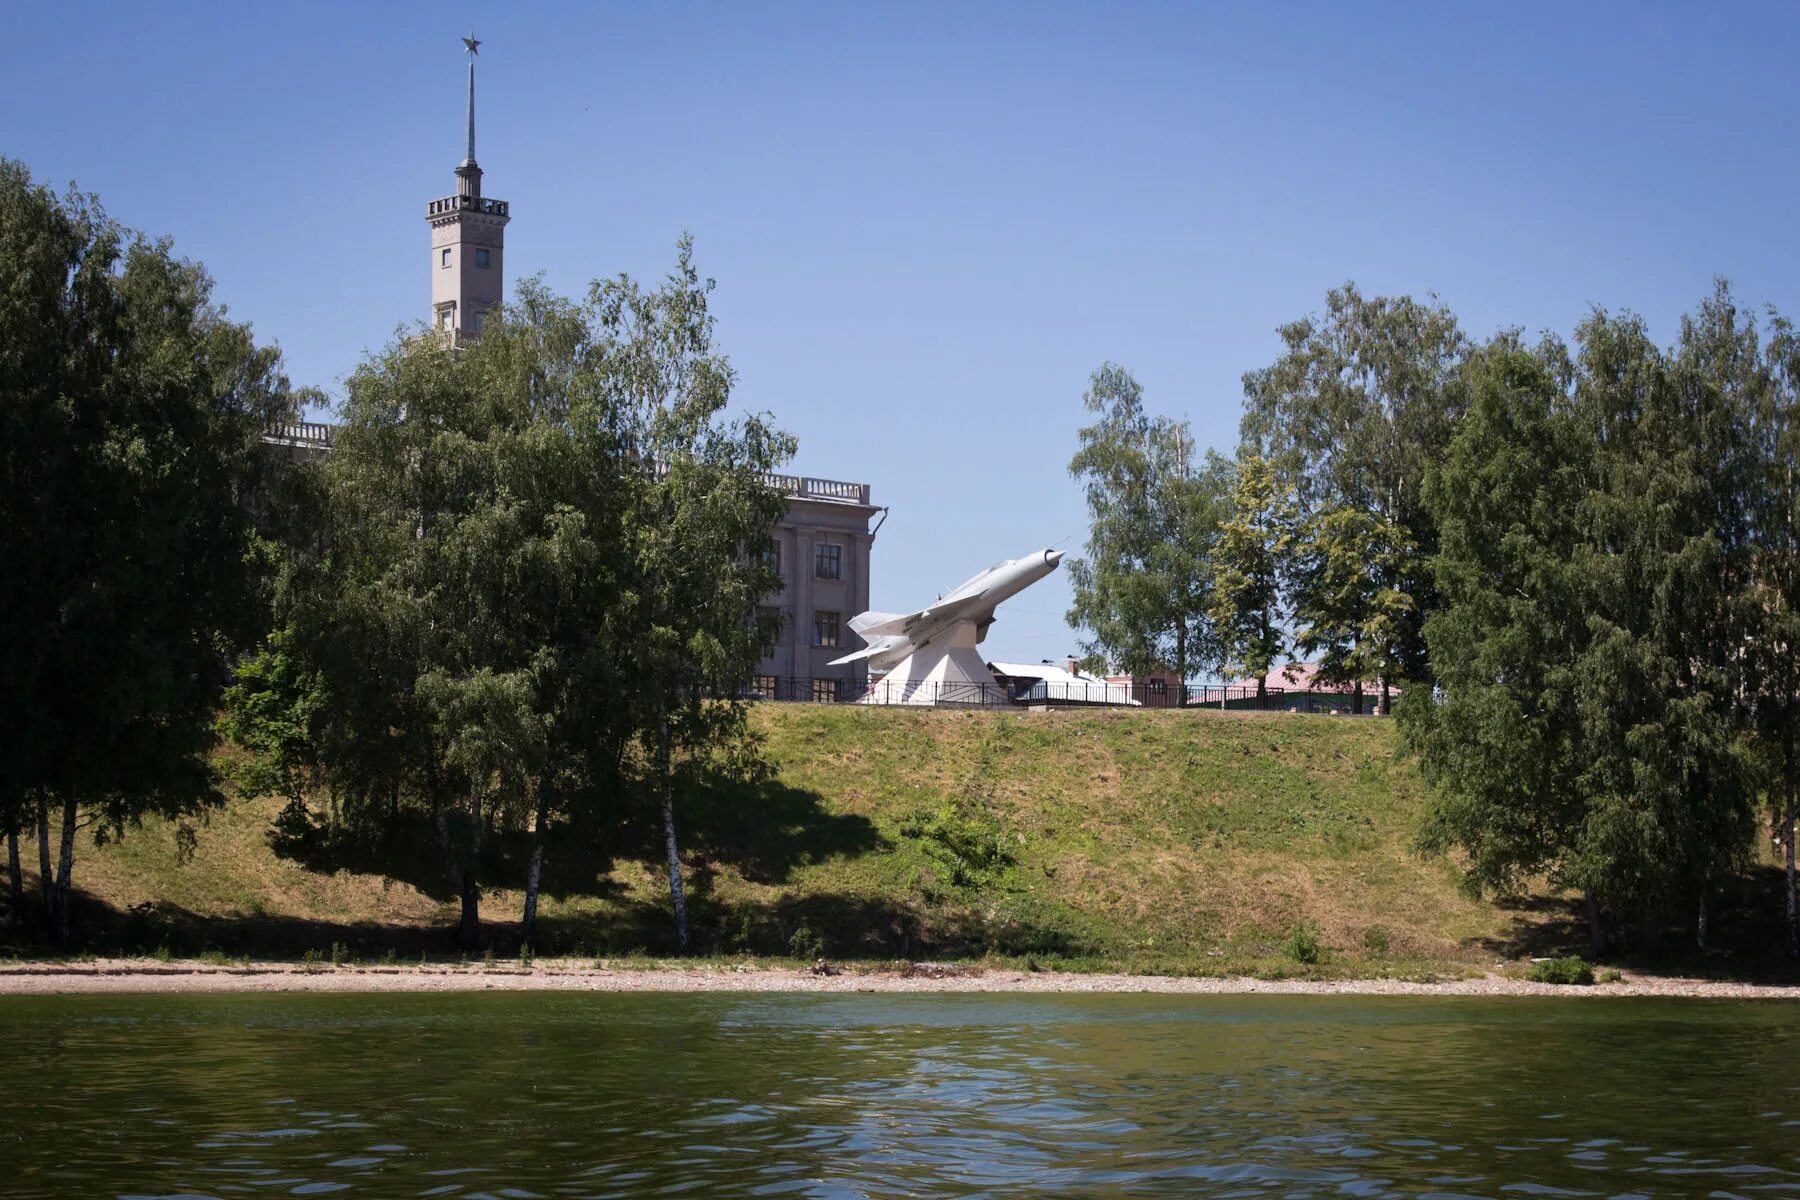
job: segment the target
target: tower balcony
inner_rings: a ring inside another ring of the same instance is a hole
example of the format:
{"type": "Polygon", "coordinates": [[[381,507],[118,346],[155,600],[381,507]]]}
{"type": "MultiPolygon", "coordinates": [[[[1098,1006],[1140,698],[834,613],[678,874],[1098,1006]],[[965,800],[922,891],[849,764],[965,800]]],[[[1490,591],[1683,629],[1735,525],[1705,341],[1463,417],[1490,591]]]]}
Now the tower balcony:
{"type": "Polygon", "coordinates": [[[455,194],[429,201],[427,219],[435,219],[466,212],[497,217],[503,220],[509,219],[510,204],[506,201],[487,197],[455,194]]]}

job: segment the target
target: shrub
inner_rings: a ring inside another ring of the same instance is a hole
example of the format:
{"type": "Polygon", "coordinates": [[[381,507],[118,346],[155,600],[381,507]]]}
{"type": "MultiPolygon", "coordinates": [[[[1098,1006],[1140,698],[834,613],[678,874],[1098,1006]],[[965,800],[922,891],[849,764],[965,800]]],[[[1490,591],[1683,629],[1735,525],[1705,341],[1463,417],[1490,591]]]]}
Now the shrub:
{"type": "Polygon", "coordinates": [[[339,940],[331,944],[330,953],[330,960],[333,966],[342,966],[349,962],[349,953],[346,945],[339,940]]]}
{"type": "Polygon", "coordinates": [[[1320,934],[1317,925],[1309,920],[1304,920],[1295,926],[1288,938],[1284,948],[1288,956],[1298,963],[1312,965],[1321,961],[1323,950],[1320,934]]]}
{"type": "Polygon", "coordinates": [[[1363,944],[1365,949],[1372,954],[1381,955],[1386,954],[1390,948],[1390,937],[1386,930],[1379,926],[1370,926],[1363,934],[1363,944]]]}
{"type": "Polygon", "coordinates": [[[1578,956],[1561,958],[1544,960],[1533,963],[1526,977],[1534,982],[1563,985],[1586,986],[1595,982],[1593,967],[1578,956]]]}
{"type": "Polygon", "coordinates": [[[1598,973],[1597,982],[1603,984],[1607,984],[1620,982],[1624,979],[1621,971],[1609,968],[1598,973]]]}
{"type": "Polygon", "coordinates": [[[950,886],[959,889],[981,888],[994,882],[1015,862],[1006,844],[1006,834],[998,818],[990,808],[976,801],[958,799],[946,801],[933,811],[914,814],[899,826],[903,836],[916,840],[925,854],[942,868],[950,886]]]}
{"type": "Polygon", "coordinates": [[[789,940],[789,949],[793,957],[804,960],[820,958],[824,949],[824,939],[807,924],[803,922],[794,931],[789,940]]]}
{"type": "Polygon", "coordinates": [[[535,957],[531,947],[528,943],[521,946],[519,954],[519,963],[521,968],[528,970],[532,969],[535,957]]]}

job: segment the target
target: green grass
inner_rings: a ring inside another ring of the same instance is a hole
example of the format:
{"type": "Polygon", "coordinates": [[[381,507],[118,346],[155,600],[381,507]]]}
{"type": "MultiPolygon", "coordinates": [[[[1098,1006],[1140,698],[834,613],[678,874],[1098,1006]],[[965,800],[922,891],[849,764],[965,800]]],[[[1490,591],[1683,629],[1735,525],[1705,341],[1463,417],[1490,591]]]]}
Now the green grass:
{"type": "MultiPolygon", "coordinates": [[[[699,953],[807,960],[820,956],[878,961],[954,957],[1034,969],[1125,970],[1181,974],[1446,977],[1481,969],[1550,918],[1541,913],[1475,901],[1460,893],[1452,864],[1413,852],[1423,802],[1415,770],[1397,757],[1391,722],[1286,714],[1101,711],[999,713],[762,704],[751,715],[778,773],[768,788],[693,787],[677,799],[699,953]]],[[[202,823],[191,859],[177,854],[174,827],[154,820],[107,847],[82,843],[75,872],[89,944],[293,957],[311,948],[317,961],[410,961],[444,952],[455,909],[433,844],[378,873],[379,855],[306,865],[275,856],[265,835],[278,801],[237,800],[202,823]]],[[[666,886],[653,834],[641,821],[561,833],[549,842],[536,956],[594,958],[671,952],[666,886]]],[[[482,905],[502,954],[516,956],[523,844],[502,845],[482,905]]]]}

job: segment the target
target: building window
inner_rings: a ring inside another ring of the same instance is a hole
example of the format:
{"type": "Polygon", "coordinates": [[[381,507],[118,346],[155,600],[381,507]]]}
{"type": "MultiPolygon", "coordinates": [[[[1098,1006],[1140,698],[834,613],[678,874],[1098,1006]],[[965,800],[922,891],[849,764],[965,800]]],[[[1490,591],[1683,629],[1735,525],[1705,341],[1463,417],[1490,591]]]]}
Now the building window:
{"type": "Polygon", "coordinates": [[[476,266],[479,268],[489,268],[491,264],[490,257],[490,251],[486,248],[477,248],[475,253],[476,255],[476,266]]]}
{"type": "Polygon", "coordinates": [[[451,303],[440,306],[438,310],[438,322],[440,329],[449,330],[455,325],[455,305],[451,303]]]}
{"type": "Polygon", "coordinates": [[[1150,692],[1154,694],[1165,694],[1167,689],[1166,681],[1162,679],[1153,679],[1148,682],[1150,692]]]}
{"type": "Polygon", "coordinates": [[[839,698],[839,681],[835,679],[813,679],[812,683],[811,698],[814,703],[836,703],[839,698]]]}
{"type": "Polygon", "coordinates": [[[759,626],[765,631],[767,636],[778,641],[780,636],[782,626],[781,611],[777,606],[758,606],[756,615],[759,626]]]}
{"type": "Polygon", "coordinates": [[[814,618],[813,645],[821,647],[836,647],[839,643],[839,624],[840,614],[836,611],[816,610],[814,618]]]}
{"type": "Polygon", "coordinates": [[[751,698],[766,700],[775,700],[777,696],[777,677],[773,675],[759,675],[754,677],[751,686],[747,691],[747,695],[751,698]]]}
{"type": "Polygon", "coordinates": [[[440,267],[447,268],[451,266],[452,258],[452,252],[450,248],[443,248],[440,253],[440,267]]]}
{"type": "Polygon", "coordinates": [[[815,577],[820,579],[837,580],[841,578],[841,547],[837,545],[820,544],[815,547],[815,577]]]}

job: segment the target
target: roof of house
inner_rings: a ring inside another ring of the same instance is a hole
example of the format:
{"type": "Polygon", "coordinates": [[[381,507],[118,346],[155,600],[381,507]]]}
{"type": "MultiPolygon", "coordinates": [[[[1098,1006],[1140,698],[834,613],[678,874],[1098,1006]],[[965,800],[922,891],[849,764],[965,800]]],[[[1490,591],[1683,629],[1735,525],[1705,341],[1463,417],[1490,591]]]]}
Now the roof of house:
{"type": "MultiPolygon", "coordinates": [[[[1309,662],[1295,662],[1270,673],[1267,682],[1270,687],[1330,694],[1352,694],[1355,688],[1353,683],[1325,681],[1318,678],[1319,664],[1309,662]]],[[[1379,680],[1364,680],[1365,693],[1379,690],[1379,680]]],[[[1398,694],[1400,689],[1390,687],[1391,692],[1398,694]]]]}
{"type": "Polygon", "coordinates": [[[1097,684],[1105,682],[1096,677],[1070,671],[1062,666],[1045,663],[1033,664],[1009,663],[993,661],[987,664],[991,671],[1012,678],[1038,678],[1050,683],[1067,684],[1097,684]]]}

